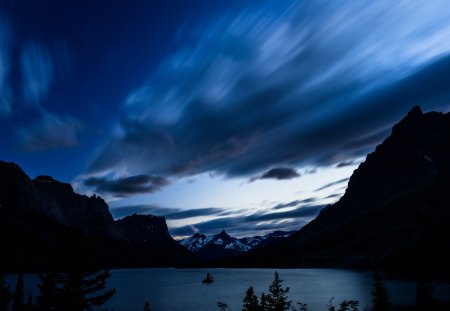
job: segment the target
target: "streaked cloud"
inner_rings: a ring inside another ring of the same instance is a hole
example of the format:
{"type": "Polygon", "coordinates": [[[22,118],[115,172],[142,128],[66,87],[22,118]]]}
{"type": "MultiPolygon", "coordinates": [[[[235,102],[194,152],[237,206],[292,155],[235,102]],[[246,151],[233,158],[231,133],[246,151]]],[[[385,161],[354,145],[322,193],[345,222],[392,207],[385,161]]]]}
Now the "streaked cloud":
{"type": "Polygon", "coordinates": [[[345,178],[338,180],[324,185],[316,189],[315,188],[315,192],[318,192],[327,189],[336,185],[341,185],[339,184],[347,183],[349,179],[350,178],[345,178]]]}
{"type": "Polygon", "coordinates": [[[23,126],[17,130],[20,147],[25,151],[32,152],[52,149],[69,148],[77,146],[78,142],[77,134],[84,128],[81,122],[74,118],[69,116],[62,116],[45,112],[28,126],[23,126]]]}
{"type": "Polygon", "coordinates": [[[237,215],[226,217],[222,217],[202,222],[175,228],[170,228],[172,235],[179,236],[188,236],[193,234],[197,231],[207,234],[215,234],[224,229],[231,234],[238,236],[251,232],[254,234],[262,234],[282,228],[285,230],[298,230],[316,216],[324,206],[322,205],[310,205],[296,208],[292,210],[281,212],[259,213],[255,213],[248,215],[237,215]]]}
{"type": "Polygon", "coordinates": [[[22,48],[22,52],[20,61],[22,78],[23,80],[23,95],[26,102],[34,104],[40,103],[46,96],[54,77],[54,66],[48,50],[44,45],[36,43],[27,43],[22,48]]]}
{"type": "Polygon", "coordinates": [[[89,177],[81,181],[84,186],[91,187],[93,188],[95,192],[111,195],[114,197],[126,197],[132,195],[146,193],[151,193],[160,190],[160,188],[168,184],[170,182],[163,177],[159,176],[141,174],[137,175],[122,177],[111,177],[107,176],[101,177],[89,177]]]}
{"type": "Polygon", "coordinates": [[[100,175],[112,170],[125,171],[129,174],[152,174],[177,177],[209,172],[228,177],[261,176],[273,167],[327,166],[347,163],[364,155],[388,134],[387,129],[419,101],[426,108],[442,107],[450,97],[448,83],[435,84],[430,81],[441,81],[450,70],[450,59],[445,59],[450,50],[450,12],[441,8],[447,5],[444,0],[422,2],[332,2],[326,1],[306,2],[266,3],[235,13],[225,14],[210,22],[200,23],[191,29],[184,28],[186,39],[174,53],[168,55],[148,81],[131,92],[122,107],[122,116],[114,134],[103,146],[86,172],[100,175]]]}
{"type": "Polygon", "coordinates": [[[10,69],[11,38],[10,27],[9,23],[5,17],[0,13],[0,117],[8,116],[12,113],[11,92],[10,86],[8,82],[8,77],[10,73],[11,67],[10,69]]]}

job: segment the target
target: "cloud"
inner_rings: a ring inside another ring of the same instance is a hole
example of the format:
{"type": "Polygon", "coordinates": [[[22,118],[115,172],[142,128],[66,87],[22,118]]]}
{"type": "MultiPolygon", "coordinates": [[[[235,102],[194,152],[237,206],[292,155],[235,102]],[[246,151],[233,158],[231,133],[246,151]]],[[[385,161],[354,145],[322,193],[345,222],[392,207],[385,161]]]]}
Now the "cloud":
{"type": "Polygon", "coordinates": [[[34,104],[38,104],[44,99],[53,80],[54,74],[54,67],[49,52],[44,45],[36,43],[28,43],[23,46],[21,58],[21,71],[23,82],[23,95],[26,102],[34,104]]]}
{"type": "Polygon", "coordinates": [[[362,162],[361,161],[353,160],[347,160],[349,161],[344,161],[337,164],[336,167],[340,168],[350,166],[358,165],[362,162]]]}
{"type": "Polygon", "coordinates": [[[286,203],[281,203],[276,205],[272,207],[273,210],[282,209],[291,207],[295,207],[299,205],[308,203],[312,203],[317,201],[317,198],[308,198],[301,200],[297,200],[286,203]]]}
{"type": "Polygon", "coordinates": [[[45,112],[29,126],[19,128],[17,132],[19,139],[19,143],[23,150],[30,152],[35,151],[39,151],[51,149],[70,148],[78,145],[77,133],[83,129],[83,126],[81,122],[74,118],[69,116],[62,116],[45,112]]]}
{"type": "Polygon", "coordinates": [[[83,180],[82,179],[82,184],[88,187],[92,187],[94,191],[103,194],[108,194],[117,197],[125,197],[136,194],[151,193],[160,190],[160,188],[168,184],[170,182],[163,177],[150,175],[141,174],[137,175],[117,178],[101,177],[89,177],[83,180]]]}
{"type": "Polygon", "coordinates": [[[329,188],[333,186],[348,182],[349,178],[345,178],[338,180],[324,185],[314,190],[314,192],[318,192],[329,188]]]}
{"type": "Polygon", "coordinates": [[[109,209],[115,219],[123,217],[134,213],[143,214],[151,214],[157,216],[162,216],[169,220],[174,220],[187,219],[195,217],[206,216],[224,216],[236,213],[236,211],[231,211],[227,209],[223,208],[218,208],[214,207],[183,210],[178,208],[162,207],[155,205],[132,205],[128,206],[113,207],[109,209]]]}
{"type": "Polygon", "coordinates": [[[11,69],[10,66],[10,61],[9,61],[11,49],[10,43],[11,39],[10,28],[9,22],[2,15],[0,11],[0,117],[4,117],[8,116],[12,113],[11,100],[11,91],[10,86],[8,83],[8,77],[11,69]]]}
{"type": "Polygon", "coordinates": [[[268,179],[287,180],[292,179],[300,176],[300,175],[295,169],[291,168],[283,168],[279,167],[281,168],[273,168],[266,172],[261,175],[258,179],[268,179]]]}
{"type": "Polygon", "coordinates": [[[388,134],[387,130],[414,105],[421,103],[426,110],[443,108],[450,99],[450,58],[446,58],[450,50],[450,11],[441,9],[448,4],[443,0],[420,2],[374,2],[369,0],[358,2],[303,1],[289,2],[288,6],[267,3],[218,17],[212,22],[200,23],[196,29],[187,30],[186,40],[177,51],[168,56],[148,81],[131,92],[122,107],[122,116],[117,130],[104,145],[89,166],[87,173],[100,175],[113,170],[168,176],[185,176],[209,171],[229,177],[245,177],[259,175],[273,167],[328,166],[346,162],[365,155],[388,134]]]}
{"type": "Polygon", "coordinates": [[[271,213],[256,213],[245,216],[235,216],[218,218],[208,221],[188,225],[176,228],[170,228],[171,235],[186,236],[194,234],[192,227],[194,227],[201,232],[207,234],[212,234],[217,233],[223,229],[233,235],[239,236],[253,232],[253,234],[264,234],[270,231],[279,230],[298,230],[316,216],[324,206],[320,205],[315,206],[311,205],[298,208],[290,211],[271,213]]]}

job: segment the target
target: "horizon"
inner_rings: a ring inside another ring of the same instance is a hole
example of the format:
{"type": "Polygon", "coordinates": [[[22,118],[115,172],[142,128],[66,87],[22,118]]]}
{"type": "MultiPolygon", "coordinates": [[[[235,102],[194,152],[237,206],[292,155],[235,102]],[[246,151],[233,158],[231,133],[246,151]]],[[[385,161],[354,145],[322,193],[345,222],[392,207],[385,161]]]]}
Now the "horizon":
{"type": "Polygon", "coordinates": [[[298,230],[316,216],[324,206],[334,203],[344,194],[349,177],[370,152],[389,135],[392,127],[417,104],[425,111],[450,112],[450,91],[445,80],[450,69],[450,13],[441,8],[449,4],[440,0],[424,3],[340,3],[287,1],[282,3],[249,1],[170,1],[165,4],[134,1],[127,3],[84,3],[47,0],[37,3],[6,1],[0,5],[0,160],[18,163],[29,177],[47,175],[71,184],[76,192],[88,195],[96,194],[105,199],[115,220],[134,213],[164,216],[174,238],[188,237],[198,232],[212,236],[223,230],[235,237],[262,235],[278,230],[298,230]]]}

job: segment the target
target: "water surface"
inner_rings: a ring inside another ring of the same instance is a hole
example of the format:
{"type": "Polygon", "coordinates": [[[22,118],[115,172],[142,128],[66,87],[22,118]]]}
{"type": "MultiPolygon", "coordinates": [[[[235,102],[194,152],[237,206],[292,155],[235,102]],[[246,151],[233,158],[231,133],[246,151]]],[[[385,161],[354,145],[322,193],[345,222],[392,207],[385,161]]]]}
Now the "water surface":
{"type": "MultiPolygon", "coordinates": [[[[372,272],[332,269],[183,269],[162,268],[164,269],[128,269],[111,271],[112,276],[108,283],[110,288],[114,287],[117,291],[115,296],[109,301],[106,307],[115,311],[132,311],[143,310],[144,302],[149,301],[153,311],[184,311],[188,310],[203,311],[218,310],[217,301],[228,303],[228,311],[236,311],[242,309],[242,301],[249,286],[253,286],[256,294],[260,296],[262,292],[267,292],[275,271],[278,271],[284,286],[290,286],[289,299],[295,303],[300,301],[308,304],[310,311],[318,311],[325,310],[330,298],[334,297],[335,306],[344,299],[352,299],[360,301],[361,311],[366,307],[370,307],[373,278],[372,272]],[[209,285],[202,284],[201,281],[208,271],[213,275],[215,282],[209,285]]],[[[394,302],[398,304],[413,304],[415,300],[415,284],[412,280],[387,280],[386,284],[394,302]]],[[[450,298],[450,283],[436,283],[436,295],[442,300],[450,298]]],[[[26,275],[26,287],[35,294],[38,280],[37,275],[26,275]]],[[[8,276],[8,282],[15,283],[15,276],[8,276]]]]}

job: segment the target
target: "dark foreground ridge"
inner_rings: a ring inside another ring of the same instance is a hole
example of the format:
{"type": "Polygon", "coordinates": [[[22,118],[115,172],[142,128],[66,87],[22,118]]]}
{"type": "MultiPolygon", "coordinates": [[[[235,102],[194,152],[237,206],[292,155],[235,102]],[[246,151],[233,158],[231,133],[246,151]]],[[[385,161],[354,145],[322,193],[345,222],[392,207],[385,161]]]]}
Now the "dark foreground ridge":
{"type": "Polygon", "coordinates": [[[6,271],[34,271],[47,270],[64,266],[61,253],[66,251],[65,245],[75,231],[81,236],[89,255],[85,259],[89,264],[105,267],[172,266],[189,263],[197,258],[170,237],[163,217],[136,215],[130,216],[116,222],[114,221],[104,200],[95,195],[90,197],[75,193],[70,184],[59,182],[48,176],[39,176],[32,181],[17,164],[0,161],[0,243],[2,251],[0,258],[0,269],[6,271]],[[151,230],[138,232],[132,229],[137,222],[141,224],[140,228],[154,228],[151,230]]]}
{"type": "Polygon", "coordinates": [[[423,113],[419,107],[414,107],[403,120],[393,127],[392,134],[370,154],[353,174],[345,194],[338,202],[323,209],[316,219],[282,242],[253,252],[245,256],[211,264],[222,266],[288,266],[293,267],[328,266],[390,269],[397,272],[410,272],[420,268],[425,268],[449,275],[450,249],[450,113],[444,114],[435,112],[423,113]]]}

